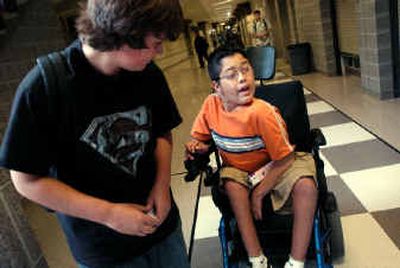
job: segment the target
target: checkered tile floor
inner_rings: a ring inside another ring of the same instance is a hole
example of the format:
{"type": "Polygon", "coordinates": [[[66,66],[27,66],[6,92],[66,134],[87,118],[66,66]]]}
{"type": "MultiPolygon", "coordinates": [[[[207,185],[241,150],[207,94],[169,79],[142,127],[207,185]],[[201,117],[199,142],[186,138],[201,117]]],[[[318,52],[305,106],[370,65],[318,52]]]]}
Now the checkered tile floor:
{"type": "MultiPolygon", "coordinates": [[[[305,89],[305,95],[312,128],[320,128],[326,137],[328,144],[321,148],[321,155],[325,163],[325,171],[330,190],[334,192],[338,200],[344,234],[346,255],[343,261],[334,267],[362,268],[366,267],[375,268],[387,267],[394,268],[400,267],[400,154],[327,103],[305,89]]],[[[221,253],[218,236],[219,212],[213,204],[209,189],[203,188],[199,203],[199,207],[192,258],[192,268],[213,268],[222,267],[221,253]]]]}

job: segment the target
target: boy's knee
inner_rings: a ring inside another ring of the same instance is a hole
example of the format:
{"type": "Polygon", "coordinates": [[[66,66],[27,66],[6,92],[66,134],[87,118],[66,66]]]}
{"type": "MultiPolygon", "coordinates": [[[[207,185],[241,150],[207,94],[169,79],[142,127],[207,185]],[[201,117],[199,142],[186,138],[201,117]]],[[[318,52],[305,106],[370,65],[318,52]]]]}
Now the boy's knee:
{"type": "Polygon", "coordinates": [[[315,183],[313,179],[306,177],[301,177],[295,185],[293,191],[293,198],[299,197],[311,199],[316,199],[318,194],[318,191],[315,183]]]}
{"type": "Polygon", "coordinates": [[[235,191],[240,189],[245,188],[245,186],[238,182],[232,179],[225,178],[224,183],[224,189],[229,192],[231,191],[235,191]]]}

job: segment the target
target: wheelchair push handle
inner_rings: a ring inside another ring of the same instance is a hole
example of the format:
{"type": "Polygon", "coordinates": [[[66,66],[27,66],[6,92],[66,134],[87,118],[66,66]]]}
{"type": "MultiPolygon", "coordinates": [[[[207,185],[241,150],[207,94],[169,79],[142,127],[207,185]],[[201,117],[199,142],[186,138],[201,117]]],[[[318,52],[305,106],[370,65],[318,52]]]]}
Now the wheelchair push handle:
{"type": "Polygon", "coordinates": [[[311,139],[311,143],[312,147],[317,147],[318,149],[321,145],[322,146],[326,145],[326,140],[322,132],[319,128],[314,128],[316,129],[311,129],[310,134],[311,139]]]}

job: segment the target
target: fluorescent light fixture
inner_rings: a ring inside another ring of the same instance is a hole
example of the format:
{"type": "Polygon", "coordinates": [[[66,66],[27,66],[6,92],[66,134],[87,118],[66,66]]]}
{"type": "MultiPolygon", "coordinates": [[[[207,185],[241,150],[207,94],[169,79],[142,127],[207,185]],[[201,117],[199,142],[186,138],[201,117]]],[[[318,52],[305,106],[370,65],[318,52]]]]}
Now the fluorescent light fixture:
{"type": "Polygon", "coordinates": [[[212,3],[212,6],[219,6],[227,4],[232,2],[232,0],[227,0],[223,1],[214,3],[212,3]]]}

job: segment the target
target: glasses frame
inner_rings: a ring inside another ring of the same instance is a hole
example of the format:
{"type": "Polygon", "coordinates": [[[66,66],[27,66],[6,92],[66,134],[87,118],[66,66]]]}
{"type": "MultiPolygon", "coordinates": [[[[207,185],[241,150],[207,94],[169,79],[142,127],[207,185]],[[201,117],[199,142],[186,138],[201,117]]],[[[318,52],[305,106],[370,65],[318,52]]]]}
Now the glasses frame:
{"type": "Polygon", "coordinates": [[[241,66],[232,68],[233,69],[229,69],[228,72],[233,72],[232,74],[228,74],[219,76],[218,79],[218,80],[225,79],[232,81],[234,81],[238,79],[239,77],[239,73],[243,74],[241,75],[247,75],[250,71],[254,70],[253,69],[250,63],[248,62],[244,63],[241,66]]]}

